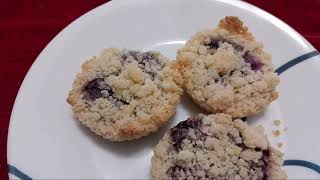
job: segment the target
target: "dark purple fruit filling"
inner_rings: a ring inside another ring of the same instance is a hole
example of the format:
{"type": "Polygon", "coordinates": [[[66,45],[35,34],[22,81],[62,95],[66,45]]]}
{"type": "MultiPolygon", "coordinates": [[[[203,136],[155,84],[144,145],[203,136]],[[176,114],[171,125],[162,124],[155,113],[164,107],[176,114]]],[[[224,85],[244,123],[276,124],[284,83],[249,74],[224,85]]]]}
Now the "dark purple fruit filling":
{"type": "Polygon", "coordinates": [[[187,138],[188,133],[188,129],[180,129],[175,127],[173,128],[172,128],[170,132],[171,140],[173,142],[173,146],[174,146],[176,150],[180,150],[181,148],[182,141],[186,138],[187,138]]]}
{"type": "Polygon", "coordinates": [[[245,121],[246,123],[247,117],[243,117],[241,119],[244,123],[245,121]]]}
{"type": "Polygon", "coordinates": [[[128,103],[118,98],[115,93],[109,85],[105,82],[103,78],[99,78],[92,80],[87,83],[83,90],[84,96],[85,99],[88,100],[93,101],[101,97],[107,98],[109,100],[114,103],[119,104],[128,104],[128,103]],[[106,93],[102,93],[102,91],[107,91],[107,95],[106,93]]]}
{"type": "Polygon", "coordinates": [[[198,129],[202,124],[202,120],[197,117],[190,117],[190,118],[177,124],[175,127],[171,128],[170,133],[172,143],[173,141],[173,146],[177,149],[175,150],[180,150],[182,142],[186,137],[187,139],[189,128],[194,129],[198,129]]]}
{"type": "MultiPolygon", "coordinates": [[[[243,143],[240,143],[236,144],[237,146],[244,150],[245,149],[247,149],[247,146],[243,143]]],[[[235,141],[234,140],[234,142],[235,142],[235,141]]]]}
{"type": "Polygon", "coordinates": [[[238,51],[242,51],[243,49],[244,48],[240,45],[230,41],[223,38],[213,38],[204,42],[204,45],[209,47],[211,49],[217,49],[221,46],[219,45],[225,42],[232,45],[234,49],[238,51]]]}
{"type": "Polygon", "coordinates": [[[181,171],[184,172],[186,171],[185,168],[177,165],[173,165],[175,166],[172,166],[168,169],[166,173],[167,173],[168,177],[169,176],[173,179],[177,179],[181,178],[181,171]]]}
{"type": "Polygon", "coordinates": [[[123,61],[127,62],[127,58],[130,56],[134,59],[140,64],[145,65],[147,62],[152,63],[159,64],[159,60],[156,54],[152,52],[146,52],[132,51],[128,51],[128,53],[123,55],[122,57],[123,61]]]}
{"type": "Polygon", "coordinates": [[[125,62],[130,63],[127,58],[130,56],[136,61],[138,62],[140,68],[145,72],[149,74],[154,78],[156,72],[154,72],[154,69],[158,69],[158,70],[162,69],[162,66],[159,59],[157,54],[153,52],[149,51],[150,52],[129,51],[127,52],[129,53],[123,54],[121,62],[123,63],[125,62]],[[154,68],[155,67],[157,68],[154,68]]]}
{"type": "Polygon", "coordinates": [[[212,49],[217,49],[221,46],[219,44],[223,42],[223,40],[219,39],[212,39],[209,41],[205,41],[204,45],[207,46],[212,49]]]}
{"type": "Polygon", "coordinates": [[[158,59],[156,55],[157,54],[155,54],[151,52],[146,52],[142,54],[142,61],[158,61],[158,59]]]}
{"type": "Polygon", "coordinates": [[[105,83],[103,78],[98,78],[88,82],[86,86],[84,87],[83,91],[85,94],[85,99],[87,99],[93,101],[98,98],[102,97],[102,95],[101,91],[105,89],[105,83]]]}
{"type": "Polygon", "coordinates": [[[262,180],[266,180],[268,179],[268,175],[267,173],[268,171],[269,161],[271,153],[269,149],[265,150],[262,151],[263,155],[262,156],[262,160],[263,164],[261,168],[262,169],[263,177],[262,175],[262,180]]]}
{"type": "Polygon", "coordinates": [[[249,52],[246,52],[243,56],[245,62],[250,64],[252,70],[256,71],[261,69],[263,65],[259,58],[253,55],[249,52]]]}

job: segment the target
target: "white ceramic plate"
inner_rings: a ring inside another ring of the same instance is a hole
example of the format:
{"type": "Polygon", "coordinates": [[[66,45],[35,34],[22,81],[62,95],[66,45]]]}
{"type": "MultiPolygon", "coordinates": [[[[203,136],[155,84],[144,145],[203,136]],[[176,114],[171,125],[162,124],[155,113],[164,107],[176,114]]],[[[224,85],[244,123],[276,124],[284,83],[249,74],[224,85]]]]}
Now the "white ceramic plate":
{"type": "Polygon", "coordinates": [[[161,129],[161,131],[136,141],[117,143],[105,141],[92,133],[73,119],[71,110],[65,99],[77,72],[80,72],[80,65],[91,56],[99,54],[103,48],[112,46],[123,48],[149,50],[158,50],[171,58],[175,58],[175,52],[193,34],[197,31],[215,27],[219,19],[229,15],[239,16],[248,26],[258,40],[263,42],[266,50],[272,54],[274,64],[282,80],[278,88],[281,97],[275,102],[263,113],[248,119],[251,124],[262,124],[267,130],[268,135],[273,145],[277,147],[278,143],[285,144],[280,148],[285,154],[285,168],[290,179],[295,178],[306,179],[311,178],[320,179],[320,146],[319,142],[320,132],[319,110],[320,90],[319,76],[320,70],[319,54],[309,43],[290,27],[278,19],[262,10],[241,1],[219,0],[161,0],[157,1],[143,0],[128,1],[122,0],[116,0],[101,6],[89,12],[76,20],[55,37],[41,53],[29,71],[23,83],[17,96],[11,117],[8,140],[8,160],[10,177],[42,179],[100,179],[104,178],[113,179],[148,179],[150,169],[150,159],[153,154],[152,150],[165,131],[171,126],[195,113],[201,112],[187,97],[183,97],[182,103],[178,107],[175,115],[167,126],[161,129]],[[282,123],[279,127],[272,124],[275,119],[280,119],[282,123]],[[271,131],[280,130],[282,135],[275,137],[271,131]]]}

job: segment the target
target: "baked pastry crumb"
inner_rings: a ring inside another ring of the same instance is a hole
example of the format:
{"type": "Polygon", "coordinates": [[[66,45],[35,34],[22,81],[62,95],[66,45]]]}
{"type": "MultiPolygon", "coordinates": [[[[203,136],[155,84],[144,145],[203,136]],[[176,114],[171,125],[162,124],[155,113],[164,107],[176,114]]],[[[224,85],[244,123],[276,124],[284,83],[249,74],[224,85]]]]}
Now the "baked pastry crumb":
{"type": "Polygon", "coordinates": [[[161,126],[165,124],[173,114],[182,94],[181,84],[182,78],[175,64],[158,52],[142,52],[123,49],[109,48],[104,50],[99,57],[94,57],[87,61],[82,66],[82,72],[77,75],[67,99],[68,103],[72,106],[73,111],[77,119],[94,132],[104,138],[114,141],[120,141],[136,139],[158,130],[161,126]]]}
{"type": "Polygon", "coordinates": [[[220,21],[219,25],[216,29],[201,31],[192,36],[187,42],[184,47],[177,51],[177,63],[184,79],[184,87],[186,91],[199,106],[210,113],[226,113],[231,115],[236,118],[245,117],[259,113],[268,105],[279,96],[275,88],[279,82],[279,78],[274,71],[271,60],[271,56],[263,50],[263,45],[256,41],[245,25],[236,17],[226,17],[220,21]]]}
{"type": "Polygon", "coordinates": [[[281,169],[282,159],[282,153],[270,146],[262,127],[251,127],[245,122],[239,119],[232,121],[232,116],[225,114],[213,114],[207,115],[199,114],[179,123],[168,131],[160,141],[156,147],[152,159],[151,175],[152,179],[226,179],[230,180],[239,179],[287,179],[286,173],[281,169]]]}

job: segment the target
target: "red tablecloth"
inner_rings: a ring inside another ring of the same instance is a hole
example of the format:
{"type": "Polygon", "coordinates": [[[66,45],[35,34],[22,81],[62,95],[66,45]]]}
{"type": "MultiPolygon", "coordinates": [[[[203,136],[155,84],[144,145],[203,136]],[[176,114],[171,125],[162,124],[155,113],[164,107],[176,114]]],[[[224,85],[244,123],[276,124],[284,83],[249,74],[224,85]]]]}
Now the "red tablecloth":
{"type": "MultiPolygon", "coordinates": [[[[20,85],[27,71],[39,53],[52,38],[67,25],[82,14],[95,7],[107,1],[108,0],[69,0],[65,1],[59,0],[0,0],[0,47],[2,56],[0,70],[0,85],[1,83],[0,104],[0,179],[7,179],[6,145],[8,126],[10,115],[14,100],[20,85]]],[[[286,22],[293,27],[305,37],[318,49],[320,49],[320,15],[319,11],[320,7],[320,0],[299,1],[283,0],[249,0],[247,1],[258,6],[270,12],[286,22]]]]}

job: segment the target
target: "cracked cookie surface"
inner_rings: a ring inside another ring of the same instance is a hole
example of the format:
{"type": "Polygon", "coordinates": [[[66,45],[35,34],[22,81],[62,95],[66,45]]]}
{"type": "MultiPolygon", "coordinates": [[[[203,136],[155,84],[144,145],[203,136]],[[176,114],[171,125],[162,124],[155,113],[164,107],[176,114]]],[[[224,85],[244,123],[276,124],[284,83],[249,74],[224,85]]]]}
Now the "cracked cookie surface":
{"type": "Polygon", "coordinates": [[[107,139],[114,141],[132,140],[146,135],[157,130],[168,121],[175,111],[176,106],[180,100],[182,92],[180,83],[182,78],[175,64],[158,52],[146,52],[126,50],[121,50],[114,48],[110,48],[104,50],[99,57],[94,57],[87,61],[82,66],[82,72],[78,74],[69,93],[67,100],[72,107],[75,117],[97,134],[107,139]]]}
{"type": "Polygon", "coordinates": [[[262,44],[255,41],[254,37],[237,17],[227,17],[220,21],[218,28],[211,30],[196,33],[186,44],[177,54],[177,61],[181,72],[185,81],[184,86],[187,92],[197,104],[208,112],[213,113],[226,113],[238,118],[250,116],[262,111],[262,110],[279,96],[275,89],[279,81],[279,79],[273,68],[270,55],[263,51],[262,44]]]}
{"type": "Polygon", "coordinates": [[[207,115],[199,114],[179,123],[167,132],[155,148],[152,160],[151,175],[153,179],[166,179],[170,180],[177,179],[208,179],[231,180],[249,179],[251,180],[286,179],[286,173],[281,169],[282,159],[282,153],[270,146],[262,127],[250,127],[246,123],[239,119],[232,121],[232,116],[225,114],[215,114],[207,115]]]}

